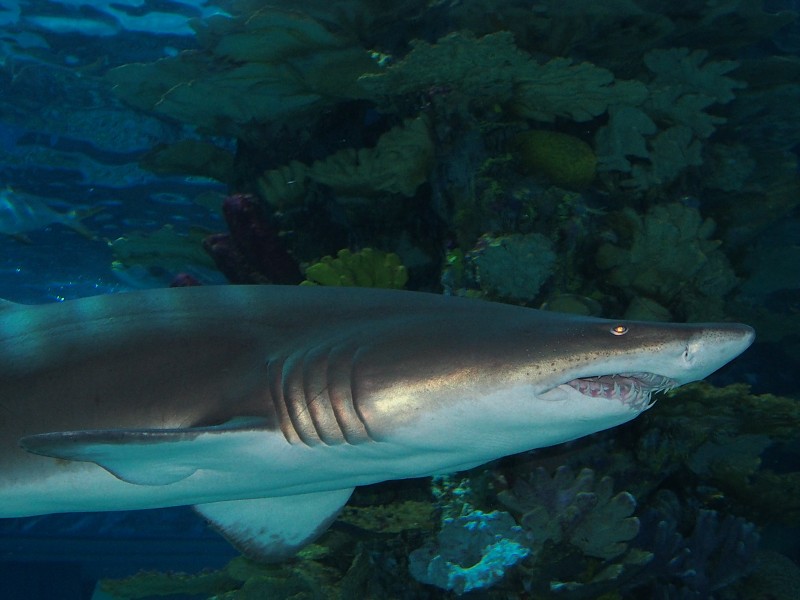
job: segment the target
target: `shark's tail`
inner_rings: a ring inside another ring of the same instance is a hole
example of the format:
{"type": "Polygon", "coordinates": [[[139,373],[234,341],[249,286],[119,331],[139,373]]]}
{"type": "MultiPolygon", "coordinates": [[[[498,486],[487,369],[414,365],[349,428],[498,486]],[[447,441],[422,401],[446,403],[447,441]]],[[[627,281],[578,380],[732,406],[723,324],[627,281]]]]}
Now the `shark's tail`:
{"type": "Polygon", "coordinates": [[[97,235],[88,228],[82,222],[84,219],[89,218],[102,211],[105,208],[96,206],[85,209],[76,209],[65,213],[65,217],[62,221],[64,225],[69,227],[88,239],[94,240],[98,239],[97,235]]]}

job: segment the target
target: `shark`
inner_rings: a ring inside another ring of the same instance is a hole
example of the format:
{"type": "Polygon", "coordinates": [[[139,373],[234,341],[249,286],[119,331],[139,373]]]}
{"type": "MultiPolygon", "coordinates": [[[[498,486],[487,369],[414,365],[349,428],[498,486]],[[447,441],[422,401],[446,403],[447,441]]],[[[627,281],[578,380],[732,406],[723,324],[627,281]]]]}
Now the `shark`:
{"type": "Polygon", "coordinates": [[[190,504],[245,555],[268,563],[287,559],[327,529],[357,486],[469,469],[497,458],[571,440],[627,422],[652,406],[654,393],[702,379],[744,351],[754,340],[754,330],[743,323],[673,324],[611,320],[562,314],[479,300],[408,291],[302,286],[228,286],[224,285],[136,291],[39,305],[2,304],[0,319],[0,517],[8,518],[52,513],[144,509],[190,504]]]}
{"type": "Polygon", "coordinates": [[[95,213],[100,209],[86,211],[82,214],[75,210],[60,212],[50,207],[45,198],[12,190],[9,186],[0,191],[0,233],[15,237],[23,241],[29,241],[25,234],[35,230],[42,229],[54,223],[59,223],[74,230],[89,239],[94,239],[94,234],[83,225],[80,220],[95,213]]]}

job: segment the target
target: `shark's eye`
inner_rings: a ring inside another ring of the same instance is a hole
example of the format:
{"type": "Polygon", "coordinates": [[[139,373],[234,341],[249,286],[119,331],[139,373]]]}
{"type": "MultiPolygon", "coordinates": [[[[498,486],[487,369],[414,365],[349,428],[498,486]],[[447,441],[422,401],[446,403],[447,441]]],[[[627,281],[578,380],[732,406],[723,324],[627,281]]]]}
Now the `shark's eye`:
{"type": "Polygon", "coordinates": [[[611,328],[610,331],[613,335],[620,336],[624,335],[628,332],[628,328],[626,326],[622,325],[616,325],[611,328]]]}

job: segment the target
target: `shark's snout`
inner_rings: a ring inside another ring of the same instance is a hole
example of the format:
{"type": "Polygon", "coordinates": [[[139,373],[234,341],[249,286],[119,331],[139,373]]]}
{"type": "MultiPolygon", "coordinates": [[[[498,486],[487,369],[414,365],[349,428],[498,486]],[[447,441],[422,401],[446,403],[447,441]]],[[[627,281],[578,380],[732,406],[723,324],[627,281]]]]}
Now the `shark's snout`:
{"type": "Polygon", "coordinates": [[[686,370],[686,377],[681,379],[681,383],[701,379],[709,375],[745,351],[753,342],[755,338],[755,330],[748,325],[737,323],[725,324],[697,325],[697,332],[687,343],[683,353],[683,358],[686,370]]]}

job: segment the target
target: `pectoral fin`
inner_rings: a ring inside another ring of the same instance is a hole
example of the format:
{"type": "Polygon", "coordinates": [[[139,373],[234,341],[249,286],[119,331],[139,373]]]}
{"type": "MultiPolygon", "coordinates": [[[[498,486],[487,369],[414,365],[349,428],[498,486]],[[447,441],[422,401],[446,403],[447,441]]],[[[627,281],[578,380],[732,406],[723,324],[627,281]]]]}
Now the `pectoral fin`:
{"type": "Polygon", "coordinates": [[[278,562],[292,556],[301,548],[315,539],[329,527],[351,495],[353,488],[280,497],[227,501],[195,505],[195,509],[212,523],[227,540],[249,558],[263,562],[278,562]]]}
{"type": "Polygon", "coordinates": [[[190,476],[199,469],[214,469],[224,465],[218,464],[230,454],[220,451],[219,444],[227,441],[238,432],[255,430],[264,426],[264,420],[257,418],[237,418],[219,426],[172,429],[98,430],[55,432],[28,436],[21,439],[20,444],[24,449],[32,453],[65,460],[91,462],[105,469],[119,479],[131,484],[157,486],[172,484],[190,476]]]}

